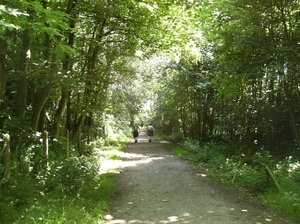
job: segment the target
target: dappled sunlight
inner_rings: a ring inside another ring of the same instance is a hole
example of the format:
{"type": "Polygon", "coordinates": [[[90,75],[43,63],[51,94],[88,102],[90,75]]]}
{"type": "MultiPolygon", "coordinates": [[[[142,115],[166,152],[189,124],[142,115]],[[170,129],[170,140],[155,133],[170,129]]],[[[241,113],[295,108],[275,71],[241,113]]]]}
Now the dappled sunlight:
{"type": "Polygon", "coordinates": [[[127,161],[123,161],[121,165],[121,168],[136,166],[142,164],[150,163],[151,162],[155,160],[161,160],[166,158],[162,157],[154,157],[156,158],[150,157],[142,157],[142,158],[138,156],[136,157],[129,157],[132,158],[131,160],[127,161]]]}
{"type": "Polygon", "coordinates": [[[105,218],[108,222],[108,224],[123,224],[136,223],[134,224],[141,223],[153,224],[156,223],[163,223],[167,224],[168,223],[172,223],[182,221],[184,221],[180,223],[190,223],[189,221],[185,221],[180,218],[180,216],[183,217],[187,217],[191,215],[189,213],[185,213],[179,216],[174,215],[166,217],[166,220],[160,220],[156,222],[148,220],[137,220],[139,219],[125,220],[120,219],[116,220],[113,220],[113,216],[109,215],[108,214],[105,218]]]}
{"type": "Polygon", "coordinates": [[[170,144],[170,142],[168,141],[162,140],[160,141],[159,142],[159,143],[164,144],[170,144]]]}
{"type": "Polygon", "coordinates": [[[200,174],[201,173],[197,174],[197,176],[206,177],[207,177],[207,175],[202,173],[200,174]]]}
{"type": "Polygon", "coordinates": [[[118,157],[123,161],[107,161],[102,164],[103,169],[112,171],[117,170],[120,174],[120,178],[118,182],[118,186],[113,196],[112,210],[105,218],[107,224],[161,224],[184,223],[193,224],[197,223],[214,224],[221,224],[226,223],[235,224],[264,223],[277,224],[274,214],[269,214],[239,200],[238,192],[223,191],[218,185],[208,178],[205,170],[191,168],[190,165],[177,157],[169,150],[163,147],[160,141],[156,141],[148,144],[146,136],[140,136],[138,143],[130,142],[126,147],[124,152],[117,152],[118,157]]]}
{"type": "MultiPolygon", "coordinates": [[[[141,223],[146,224],[165,223],[163,224],[174,223],[187,223],[194,224],[195,222],[193,221],[195,217],[197,217],[199,221],[200,224],[202,219],[204,223],[210,223],[219,224],[224,223],[222,220],[222,214],[219,214],[218,211],[210,210],[206,211],[207,215],[205,215],[201,209],[200,207],[199,209],[199,214],[196,214],[192,215],[188,212],[183,212],[182,214],[166,216],[166,218],[158,221],[154,221],[139,219],[140,218],[126,220],[124,219],[116,219],[111,215],[106,215],[105,218],[107,222],[107,224],[130,224],[128,223],[136,224],[141,223]],[[209,216],[214,217],[218,216],[220,217],[219,221],[212,221],[209,216]],[[206,222],[207,220],[211,220],[210,222],[206,222]]],[[[157,211],[159,211],[163,212],[164,208],[158,204],[157,205],[157,211]]],[[[272,219],[268,217],[263,220],[267,222],[272,224],[272,219]]],[[[230,222],[236,224],[240,224],[242,221],[237,220],[232,222],[230,222]]],[[[247,209],[243,209],[239,212],[243,213],[248,211],[247,209]]],[[[227,212],[234,211],[237,209],[231,208],[227,212]]],[[[133,205],[133,203],[128,201],[128,205],[133,205]]],[[[131,208],[127,208],[127,212],[130,212],[131,208]]],[[[154,215],[153,218],[155,217],[154,215]]]]}
{"type": "Polygon", "coordinates": [[[161,160],[166,158],[164,157],[153,157],[150,155],[145,155],[133,153],[129,153],[117,151],[117,152],[113,153],[115,154],[121,158],[123,159],[121,160],[106,160],[101,162],[101,173],[118,173],[120,172],[122,168],[136,166],[142,164],[146,164],[151,162],[155,160],[161,160]]]}

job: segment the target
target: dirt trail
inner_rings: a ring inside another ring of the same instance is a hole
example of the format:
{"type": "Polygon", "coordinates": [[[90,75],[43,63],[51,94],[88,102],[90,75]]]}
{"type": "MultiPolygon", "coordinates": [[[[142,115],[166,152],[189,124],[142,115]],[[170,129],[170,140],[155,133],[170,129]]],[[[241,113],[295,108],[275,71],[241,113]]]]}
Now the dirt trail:
{"type": "Polygon", "coordinates": [[[180,223],[203,224],[292,224],[293,222],[269,210],[257,202],[247,202],[239,197],[239,192],[216,183],[210,179],[203,173],[197,169],[191,167],[188,163],[177,157],[161,143],[155,140],[149,143],[146,136],[143,132],[139,138],[138,143],[130,142],[124,152],[120,169],[121,169],[116,188],[112,198],[111,210],[110,214],[106,216],[108,224],[149,223],[180,223]]]}

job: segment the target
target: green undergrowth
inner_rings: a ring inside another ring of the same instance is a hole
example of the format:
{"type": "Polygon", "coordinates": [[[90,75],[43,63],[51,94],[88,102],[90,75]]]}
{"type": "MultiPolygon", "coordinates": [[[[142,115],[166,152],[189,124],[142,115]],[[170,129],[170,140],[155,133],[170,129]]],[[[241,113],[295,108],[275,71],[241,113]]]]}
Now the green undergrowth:
{"type": "Polygon", "coordinates": [[[108,145],[97,142],[90,145],[90,150],[89,155],[79,157],[74,156],[63,160],[49,161],[49,169],[40,169],[39,172],[34,174],[30,173],[26,175],[22,172],[15,178],[6,183],[2,183],[0,194],[0,223],[48,223],[92,223],[105,223],[104,218],[109,210],[109,203],[111,194],[114,188],[115,179],[117,174],[106,169],[102,166],[109,160],[119,160],[118,152],[124,147],[127,141],[115,142],[111,141],[108,145]]]}
{"type": "Polygon", "coordinates": [[[171,149],[175,154],[184,159],[189,161],[194,166],[204,168],[209,176],[218,182],[226,185],[235,186],[241,189],[245,197],[258,197],[262,203],[288,215],[292,220],[299,221],[300,219],[300,162],[289,157],[281,161],[268,154],[267,152],[258,152],[246,154],[242,153],[246,150],[241,150],[236,146],[227,144],[210,142],[208,143],[202,143],[192,140],[187,140],[181,145],[170,145],[171,149]],[[280,188],[278,189],[266,171],[267,164],[280,188]],[[231,150],[235,147],[235,151],[231,150]]]}

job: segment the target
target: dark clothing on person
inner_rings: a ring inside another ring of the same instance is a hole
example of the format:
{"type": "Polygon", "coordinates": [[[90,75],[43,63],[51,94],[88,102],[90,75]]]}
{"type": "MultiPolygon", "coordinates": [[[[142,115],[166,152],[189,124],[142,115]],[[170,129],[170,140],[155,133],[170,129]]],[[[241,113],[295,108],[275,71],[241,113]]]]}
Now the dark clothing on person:
{"type": "Polygon", "coordinates": [[[152,130],[148,130],[148,136],[153,137],[154,133],[154,131],[152,130]]]}
{"type": "Polygon", "coordinates": [[[139,127],[137,126],[136,125],[133,129],[132,134],[133,132],[133,137],[136,144],[137,142],[137,141],[139,134],[139,127]]]}
{"type": "Polygon", "coordinates": [[[139,135],[139,134],[138,130],[134,130],[133,133],[133,137],[138,137],[139,135]]]}
{"type": "Polygon", "coordinates": [[[151,142],[154,135],[154,129],[152,125],[150,123],[147,128],[147,131],[149,142],[151,142]]]}

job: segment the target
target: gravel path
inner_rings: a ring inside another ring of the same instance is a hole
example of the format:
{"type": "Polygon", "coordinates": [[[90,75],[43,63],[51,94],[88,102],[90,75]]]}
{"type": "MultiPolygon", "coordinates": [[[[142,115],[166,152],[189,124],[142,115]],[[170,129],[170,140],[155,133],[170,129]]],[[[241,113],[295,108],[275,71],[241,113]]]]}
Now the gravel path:
{"type": "Polygon", "coordinates": [[[213,181],[198,169],[193,168],[186,162],[174,155],[170,150],[166,149],[165,144],[154,140],[149,144],[144,132],[139,138],[138,143],[130,142],[126,148],[122,157],[122,162],[120,166],[121,171],[119,175],[117,185],[111,201],[111,209],[110,214],[106,216],[107,224],[149,223],[175,223],[206,224],[292,224],[293,222],[269,210],[256,201],[248,202],[239,197],[239,192],[231,188],[225,187],[213,181]]]}

